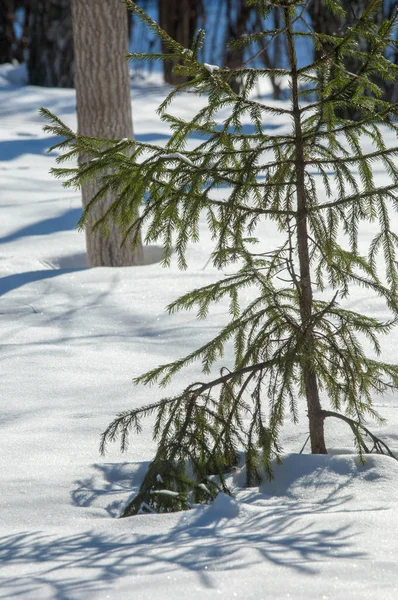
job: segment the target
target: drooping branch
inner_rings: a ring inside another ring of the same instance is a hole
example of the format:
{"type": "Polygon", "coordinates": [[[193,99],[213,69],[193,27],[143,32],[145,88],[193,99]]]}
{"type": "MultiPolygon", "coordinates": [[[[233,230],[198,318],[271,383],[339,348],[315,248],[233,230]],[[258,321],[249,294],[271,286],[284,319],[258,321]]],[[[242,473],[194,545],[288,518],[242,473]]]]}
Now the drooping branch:
{"type": "Polygon", "coordinates": [[[367,454],[374,453],[385,455],[387,455],[396,460],[398,460],[398,458],[392,451],[387,444],[374,434],[362,423],[336,412],[323,410],[322,414],[324,418],[333,417],[341,420],[348,424],[352,431],[362,451],[367,454]],[[361,432],[370,438],[373,444],[371,448],[366,444],[362,437],[361,432]]]}

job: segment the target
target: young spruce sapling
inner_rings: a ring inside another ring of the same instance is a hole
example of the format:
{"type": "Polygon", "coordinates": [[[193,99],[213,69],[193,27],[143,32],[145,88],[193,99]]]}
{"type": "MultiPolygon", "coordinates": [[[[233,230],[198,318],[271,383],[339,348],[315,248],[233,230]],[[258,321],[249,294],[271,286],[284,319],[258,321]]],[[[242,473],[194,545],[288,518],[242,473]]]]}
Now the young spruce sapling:
{"type": "MultiPolygon", "coordinates": [[[[193,383],[174,397],[165,397],[149,405],[119,414],[103,434],[101,449],[118,438],[124,451],[131,433],[140,433],[142,418],[155,412],[154,435],[158,448],[137,496],[126,507],[124,516],[143,511],[171,511],[188,508],[192,503],[209,501],[221,489],[226,490],[225,474],[237,463],[238,451],[244,450],[248,486],[259,483],[262,469],[272,478],[272,460],[281,456],[280,431],[287,412],[297,422],[297,405],[301,398],[306,404],[312,453],[327,453],[323,422],[329,417],[344,420],[351,428],[360,457],[373,450],[393,456],[388,446],[367,429],[364,417],[380,418],[373,405],[373,396],[398,387],[398,366],[377,360],[381,350],[379,336],[391,330],[398,314],[397,236],[390,217],[398,208],[398,146],[386,147],[382,134],[388,130],[397,134],[398,105],[386,101],[377,82],[396,80],[398,68],[388,57],[398,18],[398,9],[379,25],[374,18],[382,0],[371,0],[353,25],[331,36],[314,31],[304,17],[308,0],[248,0],[264,23],[276,8],[284,18],[278,29],[245,35],[231,44],[249,54],[282,38],[287,57],[284,68],[256,68],[249,61],[235,71],[202,63],[198,58],[205,32],[198,32],[191,49],[184,48],[172,39],[132,1],[125,2],[170,49],[168,54],[130,55],[132,59],[164,60],[176,63],[175,72],[187,78],[170,92],[158,111],[173,133],[164,147],[129,139],[107,140],[78,136],[47,110],[42,111],[49,120],[46,130],[65,139],[55,147],[64,151],[57,160],[61,163],[82,153],[87,161],[75,168],[59,167],[52,171],[69,186],[80,187],[86,178],[102,176],[102,187],[85,211],[81,225],[92,207],[111,189],[117,199],[96,225],[105,229],[109,218],[117,221],[127,235],[138,235],[146,224],[146,243],[161,240],[164,249],[163,262],[168,265],[174,248],[180,268],[185,270],[187,244],[198,241],[200,218],[205,217],[215,245],[211,261],[220,271],[220,280],[181,296],[168,307],[169,312],[196,308],[199,319],[205,318],[211,305],[229,297],[230,320],[211,341],[179,360],[160,366],[136,378],[135,383],[165,385],[184,367],[199,359],[206,376],[223,355],[226,344],[232,340],[235,360],[209,381],[193,383]],[[385,300],[392,317],[387,323],[340,306],[354,285],[385,300]],[[189,121],[166,112],[176,93],[187,92],[207,97],[205,106],[189,121]],[[289,100],[284,103],[263,100],[254,94],[260,79],[276,78],[289,84],[289,100]],[[256,251],[254,244],[265,219],[280,231],[280,245],[266,252],[256,251]],[[299,66],[296,47],[304,37],[319,51],[311,64],[299,66]],[[366,254],[360,251],[361,226],[372,221],[375,232],[366,254]],[[286,134],[263,126],[276,115],[292,125],[286,134]],[[381,186],[375,179],[371,167],[377,162],[385,167],[386,180],[381,186]],[[346,65],[352,55],[363,60],[357,73],[349,72],[346,65]],[[199,134],[204,138],[192,151],[185,148],[190,135],[199,134]],[[241,300],[248,287],[255,290],[250,303],[241,300]],[[373,357],[366,356],[362,340],[371,342],[373,357]],[[361,55],[360,40],[366,38],[370,51],[361,55]],[[217,115],[228,110],[228,117],[219,125],[217,115]],[[252,132],[247,133],[242,124],[250,122],[252,132]],[[222,187],[223,199],[213,193],[222,187]]],[[[324,0],[323,9],[344,18],[345,14],[339,0],[324,0]]]]}

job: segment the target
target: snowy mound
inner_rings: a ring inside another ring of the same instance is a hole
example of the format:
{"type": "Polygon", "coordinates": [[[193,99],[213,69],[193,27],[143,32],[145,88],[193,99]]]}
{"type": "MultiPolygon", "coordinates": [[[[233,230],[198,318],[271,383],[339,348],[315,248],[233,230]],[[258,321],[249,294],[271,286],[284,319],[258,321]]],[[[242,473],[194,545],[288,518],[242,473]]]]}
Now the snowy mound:
{"type": "Polygon", "coordinates": [[[389,457],[374,454],[366,456],[365,464],[361,465],[359,459],[354,455],[302,455],[292,454],[284,458],[282,466],[275,466],[275,479],[270,482],[266,482],[261,485],[260,491],[271,496],[285,496],[290,499],[317,502],[323,502],[329,497],[349,494],[358,501],[371,502],[384,502],[387,497],[398,502],[398,462],[389,457]]]}
{"type": "Polygon", "coordinates": [[[5,87],[9,85],[17,86],[21,86],[26,85],[28,81],[28,77],[26,63],[20,64],[16,64],[6,63],[1,65],[0,66],[0,88],[5,87]]]}

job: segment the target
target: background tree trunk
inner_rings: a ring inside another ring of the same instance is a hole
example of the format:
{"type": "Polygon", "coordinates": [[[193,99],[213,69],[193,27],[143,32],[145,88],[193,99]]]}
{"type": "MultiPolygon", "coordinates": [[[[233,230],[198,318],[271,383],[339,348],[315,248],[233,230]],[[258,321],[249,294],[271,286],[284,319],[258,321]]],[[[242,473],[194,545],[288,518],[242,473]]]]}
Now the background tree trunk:
{"type": "Polygon", "coordinates": [[[14,0],[1,0],[0,5],[0,64],[11,62],[14,57],[14,51],[16,42],[13,25],[15,16],[14,12],[15,10],[15,5],[14,0]]]}
{"type": "MultiPolygon", "coordinates": [[[[315,31],[321,33],[328,35],[342,35],[348,30],[346,29],[359,21],[370,0],[342,0],[342,6],[346,12],[347,16],[343,19],[335,15],[325,7],[325,0],[314,0],[310,4],[308,10],[315,31]]],[[[362,58],[350,57],[345,59],[345,66],[350,72],[357,73],[362,64],[362,58]]],[[[354,119],[359,118],[354,108],[349,110],[344,108],[336,110],[336,114],[341,117],[354,119]]],[[[321,57],[325,51],[329,51],[331,48],[328,44],[324,43],[322,48],[314,51],[314,58],[315,60],[321,57]]],[[[359,42],[360,46],[360,50],[366,53],[369,52],[369,43],[363,37],[359,42]]],[[[383,7],[382,5],[373,18],[380,25],[383,18],[383,7]]],[[[381,79],[377,82],[387,95],[387,84],[381,79]]]]}
{"type": "Polygon", "coordinates": [[[31,17],[31,3],[36,0],[15,0],[15,9],[23,8],[24,12],[24,18],[22,23],[20,23],[22,29],[20,37],[16,41],[16,45],[15,56],[16,60],[20,63],[27,61],[30,43],[30,25],[32,20],[31,17]]]}
{"type": "MultiPolygon", "coordinates": [[[[342,5],[347,13],[347,18],[343,20],[335,15],[329,10],[325,9],[325,0],[314,0],[309,5],[308,9],[315,31],[319,33],[323,33],[329,35],[336,35],[339,31],[343,32],[350,26],[357,22],[368,5],[369,0],[343,0],[342,5]]],[[[375,20],[380,24],[383,18],[383,10],[382,6],[375,16],[375,20]]],[[[359,61],[352,59],[352,64],[348,67],[355,72],[358,66],[359,61]]],[[[321,49],[315,51],[315,60],[325,52],[321,49]]],[[[369,45],[362,39],[362,50],[366,51],[369,45]]]]}
{"type": "MultiPolygon", "coordinates": [[[[128,50],[128,38],[127,15],[125,5],[119,0],[72,0],[72,7],[76,72],[75,80],[77,103],[78,129],[80,134],[95,137],[116,138],[133,137],[129,68],[125,56],[128,50]]],[[[86,230],[88,260],[89,266],[128,266],[142,263],[142,249],[141,245],[133,254],[128,240],[121,248],[123,234],[114,223],[109,223],[109,235],[105,238],[99,230],[92,232],[93,224],[101,217],[112,202],[113,198],[109,196],[103,200],[99,201],[92,211],[86,230]]],[[[83,206],[87,205],[97,191],[99,185],[94,181],[85,183],[82,190],[83,206]]]]}
{"type": "Polygon", "coordinates": [[[31,10],[29,27],[30,31],[30,47],[28,64],[29,84],[48,87],[74,87],[74,69],[72,23],[70,0],[31,0],[30,6],[31,10]]]}
{"type": "MultiPolygon", "coordinates": [[[[383,82],[386,90],[386,100],[394,103],[398,102],[398,77],[394,82],[383,82]]],[[[396,1],[390,0],[390,4],[384,2],[384,17],[390,20],[397,6],[396,1]]],[[[391,55],[390,58],[397,66],[398,64],[398,45],[396,45],[395,48],[390,48],[391,55]]],[[[398,31],[396,27],[395,32],[395,39],[398,40],[398,31]]]]}
{"type": "MultiPolygon", "coordinates": [[[[202,9],[201,0],[158,0],[159,20],[159,25],[174,39],[186,48],[190,48],[196,31],[199,14],[202,9]]],[[[166,82],[173,85],[183,82],[186,78],[174,75],[171,71],[175,63],[164,62],[164,78],[166,82]]],[[[168,53],[168,49],[162,44],[162,52],[168,53]]]]}

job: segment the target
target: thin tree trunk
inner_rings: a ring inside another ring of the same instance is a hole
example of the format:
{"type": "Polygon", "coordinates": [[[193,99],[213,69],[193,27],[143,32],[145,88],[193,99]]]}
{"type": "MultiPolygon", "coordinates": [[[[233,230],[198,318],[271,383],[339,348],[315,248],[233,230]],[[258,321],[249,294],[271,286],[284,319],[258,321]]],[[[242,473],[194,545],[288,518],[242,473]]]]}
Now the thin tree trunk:
{"type": "MultiPolygon", "coordinates": [[[[278,35],[275,39],[274,44],[274,53],[273,66],[271,63],[271,67],[283,67],[282,62],[278,63],[283,60],[284,49],[283,46],[283,39],[282,35],[278,35]]],[[[275,100],[279,100],[281,96],[281,83],[275,77],[271,77],[271,81],[273,88],[273,97],[275,100]]],[[[274,26],[275,30],[279,30],[282,28],[280,8],[276,7],[274,10],[274,26]]]]}
{"type": "MultiPolygon", "coordinates": [[[[298,89],[297,63],[292,33],[288,28],[287,33],[289,62],[292,75],[292,93],[293,115],[295,128],[296,146],[297,213],[297,240],[300,275],[300,308],[301,324],[306,340],[308,351],[312,354],[314,341],[311,320],[313,309],[313,301],[308,240],[307,207],[305,185],[305,172],[303,138],[300,113],[298,89]]],[[[327,453],[324,435],[324,417],[320,402],[317,378],[310,364],[303,364],[303,376],[307,403],[311,446],[312,454],[323,454],[327,453]]],[[[289,8],[285,8],[285,15],[287,28],[291,22],[289,8]]]]}
{"type": "MultiPolygon", "coordinates": [[[[77,102],[78,132],[83,135],[112,139],[133,138],[129,68],[125,56],[128,49],[128,38],[127,15],[125,5],[119,0],[72,0],[72,4],[76,73],[75,81],[77,102]]],[[[123,233],[113,222],[109,223],[109,235],[105,238],[99,230],[92,231],[93,225],[102,216],[114,199],[109,195],[94,206],[86,227],[86,237],[89,266],[125,266],[142,264],[142,245],[133,253],[128,239],[122,248],[123,233]]],[[[99,182],[85,182],[82,191],[83,206],[86,206],[98,190],[99,182]]]]}
{"type": "Polygon", "coordinates": [[[31,10],[31,4],[32,0],[20,0],[18,4],[24,8],[24,21],[22,25],[22,31],[21,36],[16,45],[15,57],[19,63],[25,62],[27,58],[29,50],[30,42],[30,25],[32,21],[31,10]]]}
{"type": "MultiPolygon", "coordinates": [[[[396,78],[395,81],[389,82],[383,82],[386,90],[386,100],[392,103],[398,102],[398,78],[396,78]]],[[[397,3],[391,0],[390,4],[384,2],[383,11],[383,17],[387,19],[391,20],[395,11],[397,8],[397,3]]],[[[393,64],[398,65],[398,45],[395,45],[395,48],[389,48],[389,52],[392,53],[391,61],[395,63],[393,64]]],[[[395,30],[395,40],[398,40],[398,32],[396,27],[395,30]]]]}
{"type": "MultiPolygon", "coordinates": [[[[259,50],[261,50],[260,57],[266,69],[271,69],[281,67],[284,65],[280,62],[283,58],[283,39],[281,35],[277,35],[273,43],[273,59],[271,55],[263,41],[259,43],[259,50]]],[[[278,100],[280,99],[282,90],[280,82],[276,76],[270,76],[270,79],[273,90],[273,99],[278,100]]],[[[279,30],[282,28],[280,10],[279,8],[274,8],[273,14],[274,20],[274,29],[279,30]]],[[[261,31],[264,29],[264,25],[260,15],[257,15],[256,24],[256,31],[261,31]]]]}
{"type": "Polygon", "coordinates": [[[31,0],[31,15],[29,27],[30,31],[30,45],[28,65],[29,84],[48,87],[73,87],[74,81],[74,70],[72,24],[70,0],[31,0]]]}

